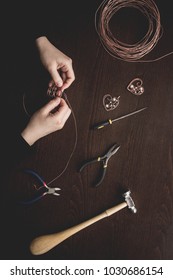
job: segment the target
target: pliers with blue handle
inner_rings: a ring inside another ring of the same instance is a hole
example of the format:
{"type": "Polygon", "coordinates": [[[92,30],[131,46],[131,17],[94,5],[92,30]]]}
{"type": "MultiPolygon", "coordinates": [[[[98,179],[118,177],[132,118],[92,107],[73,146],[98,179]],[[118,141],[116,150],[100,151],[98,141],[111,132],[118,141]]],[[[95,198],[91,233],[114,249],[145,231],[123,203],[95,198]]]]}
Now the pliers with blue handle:
{"type": "Polygon", "coordinates": [[[96,187],[100,185],[102,182],[104,178],[106,173],[106,169],[108,164],[109,159],[119,150],[120,146],[115,143],[108,151],[105,155],[101,156],[100,157],[85,161],[80,168],[79,171],[80,172],[87,166],[90,164],[97,162],[102,162],[103,164],[103,168],[102,173],[99,179],[96,183],[95,185],[96,187]]]}
{"type": "Polygon", "coordinates": [[[34,177],[36,177],[41,185],[38,189],[37,192],[31,200],[25,201],[21,201],[22,204],[31,204],[39,200],[43,197],[48,194],[51,194],[57,196],[61,195],[56,191],[62,190],[60,188],[54,187],[48,187],[48,186],[41,176],[34,171],[35,170],[29,169],[24,169],[24,172],[30,174],[34,177]]]}

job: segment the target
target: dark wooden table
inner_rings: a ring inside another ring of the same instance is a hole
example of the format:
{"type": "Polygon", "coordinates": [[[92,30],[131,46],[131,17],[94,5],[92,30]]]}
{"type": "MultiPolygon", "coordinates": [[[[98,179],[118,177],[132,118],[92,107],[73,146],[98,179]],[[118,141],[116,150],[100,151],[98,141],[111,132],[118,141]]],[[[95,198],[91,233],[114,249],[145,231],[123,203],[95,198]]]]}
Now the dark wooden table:
{"type": "MultiPolygon", "coordinates": [[[[61,186],[60,197],[47,196],[35,204],[26,206],[15,204],[7,205],[10,215],[10,230],[7,234],[6,256],[10,259],[123,259],[131,260],[136,259],[173,259],[173,185],[172,149],[173,129],[173,85],[172,81],[173,65],[173,54],[156,62],[144,63],[125,62],[114,58],[105,51],[96,32],[94,24],[94,16],[96,9],[101,1],[97,1],[88,8],[87,16],[80,16],[78,24],[69,23],[61,34],[52,33],[52,42],[72,59],[76,80],[66,92],[76,118],[78,135],[77,146],[66,171],[55,181],[50,186],[61,186]],[[78,224],[95,216],[107,209],[123,201],[122,193],[130,188],[138,212],[134,214],[126,208],[111,216],[96,223],[72,236],[45,254],[38,256],[32,255],[29,250],[29,243],[37,236],[61,231],[78,224]],[[78,171],[81,163],[86,160],[104,154],[110,146],[117,142],[120,146],[119,151],[110,159],[105,177],[101,185],[96,188],[92,184],[98,177],[101,167],[99,163],[91,165],[80,173],[78,171]],[[98,122],[113,118],[129,113],[143,107],[148,107],[145,111],[117,122],[100,130],[93,130],[92,126],[98,122]],[[145,91],[141,96],[132,95],[127,89],[128,82],[137,77],[142,78],[145,91]],[[103,97],[106,93],[116,97],[120,96],[120,104],[116,109],[108,112],[104,109],[102,102],[103,97]]],[[[49,182],[63,170],[74,147],[75,137],[74,120],[72,114],[62,130],[37,141],[35,154],[21,165],[36,170],[49,182]]],[[[160,11],[164,33],[156,46],[145,58],[149,60],[160,56],[173,50],[173,20],[169,1],[156,1],[160,11]]],[[[39,66],[32,71],[33,81],[30,86],[30,90],[26,94],[26,106],[30,112],[44,100],[48,78],[44,70],[39,66]]],[[[138,37],[143,27],[139,13],[132,15],[130,11],[123,15],[119,16],[114,27],[121,35],[121,39],[127,38],[130,40],[138,37]]],[[[25,174],[14,172],[9,179],[6,188],[13,199],[28,198],[33,190],[31,178],[25,174]]],[[[23,118],[27,117],[22,110],[23,118]]]]}

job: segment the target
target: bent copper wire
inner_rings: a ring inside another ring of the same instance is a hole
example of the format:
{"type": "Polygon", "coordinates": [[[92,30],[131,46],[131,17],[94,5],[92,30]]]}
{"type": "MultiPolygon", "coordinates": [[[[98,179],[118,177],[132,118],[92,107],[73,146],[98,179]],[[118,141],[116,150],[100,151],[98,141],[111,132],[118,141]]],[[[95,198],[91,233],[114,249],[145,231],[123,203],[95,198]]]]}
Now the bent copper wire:
{"type": "Polygon", "coordinates": [[[41,186],[38,188],[36,193],[35,193],[33,198],[29,200],[24,201],[20,201],[20,203],[25,204],[31,204],[39,200],[45,196],[45,195],[50,194],[57,196],[61,195],[56,191],[62,190],[60,188],[54,187],[48,187],[48,186],[41,176],[33,170],[31,169],[25,169],[24,172],[30,174],[34,177],[38,179],[39,183],[41,183],[41,186]]]}

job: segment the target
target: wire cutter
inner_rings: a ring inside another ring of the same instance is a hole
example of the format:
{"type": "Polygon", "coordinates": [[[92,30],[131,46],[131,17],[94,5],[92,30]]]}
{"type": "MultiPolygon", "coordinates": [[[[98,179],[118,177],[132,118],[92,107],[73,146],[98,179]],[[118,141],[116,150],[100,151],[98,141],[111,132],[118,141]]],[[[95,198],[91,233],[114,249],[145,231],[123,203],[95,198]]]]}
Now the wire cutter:
{"type": "Polygon", "coordinates": [[[41,176],[34,171],[30,169],[25,169],[24,172],[30,174],[34,177],[38,179],[39,183],[41,183],[41,186],[37,189],[37,193],[35,194],[34,198],[30,199],[32,200],[24,201],[20,202],[23,204],[31,204],[39,200],[43,197],[48,194],[51,194],[57,196],[61,195],[57,192],[57,191],[62,189],[55,187],[56,188],[52,187],[48,187],[48,186],[41,176]]]}
{"type": "Polygon", "coordinates": [[[101,160],[103,164],[103,168],[102,173],[99,179],[96,183],[95,185],[96,187],[100,185],[102,182],[105,176],[108,163],[109,159],[119,150],[120,146],[115,143],[108,151],[105,155],[101,156],[100,157],[85,161],[80,168],[79,171],[80,172],[87,166],[90,164],[97,162],[101,162],[101,160]]]}

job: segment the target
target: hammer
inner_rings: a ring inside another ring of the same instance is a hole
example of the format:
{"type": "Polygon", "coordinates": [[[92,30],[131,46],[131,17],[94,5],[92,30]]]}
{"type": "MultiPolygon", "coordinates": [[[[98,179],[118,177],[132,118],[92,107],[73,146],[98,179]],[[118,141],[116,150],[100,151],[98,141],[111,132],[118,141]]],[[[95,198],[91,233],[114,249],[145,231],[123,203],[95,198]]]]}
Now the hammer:
{"type": "Polygon", "coordinates": [[[138,212],[132,199],[130,194],[131,194],[130,190],[126,191],[123,195],[125,201],[113,207],[106,210],[102,213],[90,219],[72,227],[57,233],[45,235],[38,237],[34,239],[33,240],[30,245],[30,250],[33,255],[39,255],[43,254],[47,252],[68,238],[78,232],[96,222],[113,214],[126,207],[127,207],[134,213],[138,212]]]}

